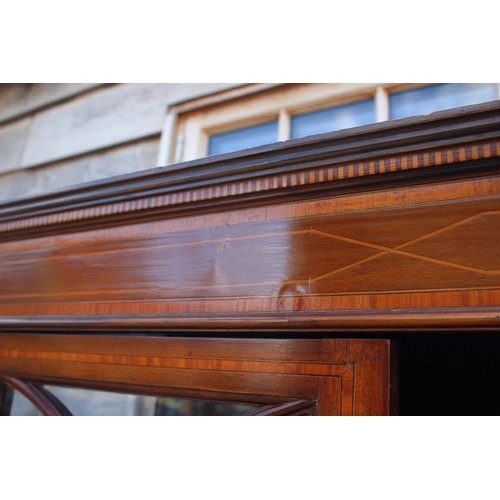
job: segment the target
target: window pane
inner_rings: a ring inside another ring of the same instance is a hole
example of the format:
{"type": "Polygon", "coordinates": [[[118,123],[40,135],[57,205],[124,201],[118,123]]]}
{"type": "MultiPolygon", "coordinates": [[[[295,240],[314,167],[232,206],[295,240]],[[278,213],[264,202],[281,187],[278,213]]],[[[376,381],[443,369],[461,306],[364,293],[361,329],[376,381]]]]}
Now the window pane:
{"type": "Polygon", "coordinates": [[[16,390],[12,391],[14,393],[10,415],[13,416],[42,416],[42,413],[22,394],[16,390]]]}
{"type": "Polygon", "coordinates": [[[390,96],[390,115],[391,119],[401,118],[415,115],[428,114],[436,111],[489,101],[495,99],[494,84],[482,84],[452,83],[450,84],[441,84],[399,93],[390,96]]]}
{"type": "Polygon", "coordinates": [[[278,125],[278,121],[274,121],[259,125],[245,128],[225,133],[217,134],[210,137],[209,150],[209,155],[229,152],[252,147],[275,142],[277,141],[278,125]]]}
{"type": "Polygon", "coordinates": [[[156,402],[155,409],[155,415],[159,416],[163,415],[172,416],[241,416],[255,411],[256,407],[246,405],[242,405],[230,403],[223,403],[210,401],[190,400],[186,400],[174,398],[162,398],[158,397],[156,402]]]}
{"type": "Polygon", "coordinates": [[[112,392],[52,386],[46,386],[46,389],[63,402],[73,415],[78,416],[163,416],[192,416],[213,415],[217,416],[230,415],[238,416],[256,411],[257,407],[249,405],[242,405],[235,403],[223,403],[211,401],[149,396],[119,393],[112,392]]]}
{"type": "Polygon", "coordinates": [[[347,105],[295,116],[292,118],[291,137],[294,138],[354,127],[375,122],[375,114],[374,99],[369,100],[347,105]]]}
{"type": "Polygon", "coordinates": [[[69,410],[75,416],[128,416],[141,415],[143,400],[149,398],[130,394],[118,393],[103,391],[51,386],[46,386],[46,389],[59,399],[69,410]]]}

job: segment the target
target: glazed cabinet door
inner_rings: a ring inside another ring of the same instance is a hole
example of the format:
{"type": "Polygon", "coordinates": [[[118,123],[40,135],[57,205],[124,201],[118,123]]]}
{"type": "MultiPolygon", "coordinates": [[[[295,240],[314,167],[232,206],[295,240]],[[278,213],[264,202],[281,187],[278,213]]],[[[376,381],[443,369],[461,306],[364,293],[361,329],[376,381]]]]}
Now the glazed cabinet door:
{"type": "Polygon", "coordinates": [[[156,415],[384,415],[397,414],[397,363],[395,345],[387,340],[331,339],[284,340],[280,339],[220,339],[84,335],[4,334],[0,336],[0,377],[4,404],[2,414],[18,414],[16,399],[25,398],[44,415],[101,414],[156,415]],[[125,395],[136,396],[134,410],[127,410],[109,409],[115,394],[126,400],[125,395]],[[89,409],[99,398],[106,405],[89,409]]]}

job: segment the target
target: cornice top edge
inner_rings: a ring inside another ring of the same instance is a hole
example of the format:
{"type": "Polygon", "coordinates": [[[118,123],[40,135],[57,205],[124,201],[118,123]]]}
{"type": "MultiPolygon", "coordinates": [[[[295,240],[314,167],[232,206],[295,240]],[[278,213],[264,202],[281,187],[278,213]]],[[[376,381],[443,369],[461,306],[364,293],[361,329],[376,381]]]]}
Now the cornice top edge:
{"type": "Polygon", "coordinates": [[[157,167],[137,173],[128,174],[78,185],[38,196],[24,198],[0,203],[0,228],[6,224],[14,231],[17,226],[14,221],[49,213],[64,212],[100,205],[126,203],[143,198],[148,200],[141,209],[173,204],[175,199],[167,196],[178,196],[176,204],[244,194],[248,196],[255,191],[289,188],[306,184],[320,185],[349,177],[353,179],[376,173],[383,183],[383,174],[401,170],[428,167],[439,170],[440,166],[458,161],[488,159],[500,155],[500,119],[500,100],[486,103],[441,111],[426,115],[394,120],[256,147],[249,149],[207,157],[164,167],[157,167]],[[186,196],[179,198],[181,193],[191,193],[186,196]],[[461,153],[453,157],[453,150],[461,153]],[[451,157],[446,156],[445,151],[450,151],[451,157]],[[477,145],[473,152],[470,145],[477,145]],[[415,159],[410,161],[411,154],[415,159]]]}

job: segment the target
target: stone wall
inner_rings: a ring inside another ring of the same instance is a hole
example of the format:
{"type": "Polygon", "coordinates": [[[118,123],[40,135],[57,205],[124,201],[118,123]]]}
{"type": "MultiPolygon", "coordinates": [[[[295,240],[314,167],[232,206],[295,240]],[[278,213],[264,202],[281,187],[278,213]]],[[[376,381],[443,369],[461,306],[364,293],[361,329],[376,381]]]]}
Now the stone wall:
{"type": "Polygon", "coordinates": [[[237,84],[207,83],[185,84],[178,83],[164,84],[108,84],[87,83],[83,84],[0,84],[0,202],[27,196],[44,193],[93,180],[146,169],[156,166],[162,128],[167,107],[175,103],[202,96],[237,86],[237,84]]]}

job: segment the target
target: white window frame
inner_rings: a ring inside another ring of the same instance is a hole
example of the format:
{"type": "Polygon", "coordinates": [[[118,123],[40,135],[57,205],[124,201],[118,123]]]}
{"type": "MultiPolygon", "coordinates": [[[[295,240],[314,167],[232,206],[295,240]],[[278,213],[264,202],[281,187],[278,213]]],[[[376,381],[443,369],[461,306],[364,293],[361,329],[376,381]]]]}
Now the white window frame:
{"type": "MultiPolygon", "coordinates": [[[[208,153],[209,139],[211,135],[260,124],[274,120],[278,121],[278,141],[290,140],[291,132],[291,121],[293,116],[374,98],[376,123],[390,119],[389,99],[391,94],[403,91],[434,85],[434,83],[403,84],[385,83],[372,83],[350,84],[346,83],[328,84],[275,84],[250,84],[219,93],[170,106],[165,116],[157,165],[165,165],[205,157],[208,153]]],[[[496,84],[496,99],[500,98],[500,84],[496,84]]]]}

